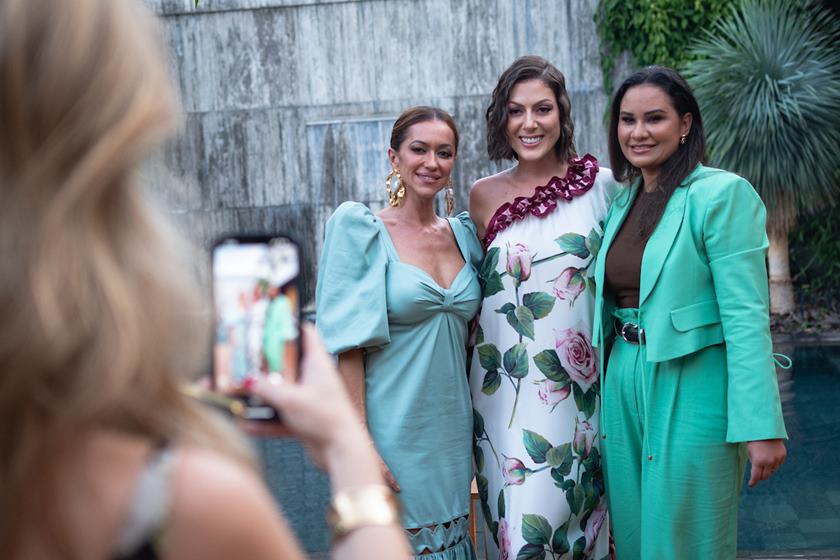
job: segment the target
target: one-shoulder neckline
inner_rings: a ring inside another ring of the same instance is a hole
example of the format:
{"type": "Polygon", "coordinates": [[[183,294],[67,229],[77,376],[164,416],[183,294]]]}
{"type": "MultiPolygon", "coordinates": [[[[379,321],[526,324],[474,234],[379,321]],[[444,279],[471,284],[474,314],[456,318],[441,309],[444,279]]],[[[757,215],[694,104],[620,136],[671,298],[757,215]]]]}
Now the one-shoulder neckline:
{"type": "Polygon", "coordinates": [[[599,169],[599,165],[595,157],[588,153],[579,158],[574,158],[569,161],[564,177],[553,176],[546,185],[537,186],[531,196],[520,196],[502,204],[496,209],[488,223],[482,241],[483,247],[488,248],[497,235],[514,223],[523,219],[530,214],[540,218],[544,217],[556,208],[558,199],[562,198],[568,202],[574,198],[582,195],[589,191],[594,184],[599,169]]]}
{"type": "Polygon", "coordinates": [[[396,263],[414,270],[425,276],[435,287],[444,292],[448,292],[454,289],[459,279],[469,267],[469,259],[464,247],[462,247],[461,238],[457,233],[455,223],[458,219],[450,217],[445,218],[455,240],[456,246],[463,261],[463,265],[449,283],[447,287],[442,286],[428,271],[416,265],[403,261],[400,257],[389,231],[383,220],[375,214],[371,213],[383,239],[388,253],[392,260],[396,263]]]}

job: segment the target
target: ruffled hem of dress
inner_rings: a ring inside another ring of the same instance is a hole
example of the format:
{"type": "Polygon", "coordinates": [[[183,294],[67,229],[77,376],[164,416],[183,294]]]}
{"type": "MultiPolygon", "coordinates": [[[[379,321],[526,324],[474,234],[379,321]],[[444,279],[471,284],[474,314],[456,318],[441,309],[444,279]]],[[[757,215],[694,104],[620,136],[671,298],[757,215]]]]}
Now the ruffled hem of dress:
{"type": "Polygon", "coordinates": [[[538,186],[531,197],[519,197],[500,206],[493,215],[488,225],[483,242],[484,248],[488,247],[497,235],[516,221],[521,220],[529,214],[541,218],[555,209],[559,198],[570,201],[575,197],[583,195],[594,185],[599,166],[596,158],[588,153],[580,158],[570,160],[566,175],[562,178],[555,176],[544,186],[538,186]]]}
{"type": "Polygon", "coordinates": [[[445,550],[437,552],[424,554],[415,556],[416,560],[477,560],[472,542],[468,536],[460,542],[445,550]]]}

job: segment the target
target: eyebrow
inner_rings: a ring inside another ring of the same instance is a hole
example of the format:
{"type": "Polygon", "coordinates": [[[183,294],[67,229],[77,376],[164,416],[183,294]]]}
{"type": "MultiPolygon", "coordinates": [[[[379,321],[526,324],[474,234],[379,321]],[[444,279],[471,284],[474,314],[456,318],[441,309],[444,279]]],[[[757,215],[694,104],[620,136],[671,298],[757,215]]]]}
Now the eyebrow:
{"type": "MultiPolygon", "coordinates": [[[[663,109],[658,108],[648,111],[645,112],[644,115],[649,115],[659,113],[665,113],[667,112],[663,109]]],[[[620,115],[628,115],[632,116],[634,114],[633,113],[626,111],[620,111],[620,115]]]]}
{"type": "MultiPolygon", "coordinates": [[[[554,101],[549,98],[544,98],[534,103],[533,105],[538,105],[542,103],[547,103],[545,102],[554,103],[552,102],[554,101]]],[[[522,106],[522,104],[511,100],[510,101],[509,99],[508,104],[514,104],[512,105],[522,106]]]]}
{"type": "MultiPolygon", "coordinates": [[[[428,148],[429,144],[421,140],[417,139],[418,140],[413,140],[409,143],[412,144],[410,145],[417,144],[421,145],[428,148]]],[[[437,147],[440,149],[447,148],[452,149],[452,145],[447,143],[448,144],[443,144],[437,147]]]]}

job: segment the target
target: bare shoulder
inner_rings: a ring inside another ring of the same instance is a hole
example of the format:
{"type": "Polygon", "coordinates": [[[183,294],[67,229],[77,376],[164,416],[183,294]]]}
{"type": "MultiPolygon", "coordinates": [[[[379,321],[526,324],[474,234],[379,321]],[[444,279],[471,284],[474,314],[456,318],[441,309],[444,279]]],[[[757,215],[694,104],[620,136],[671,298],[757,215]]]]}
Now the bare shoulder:
{"type": "Polygon", "coordinates": [[[475,224],[479,237],[483,238],[486,228],[493,213],[504,201],[510,182],[508,169],[499,173],[477,180],[473,185],[470,191],[469,202],[469,214],[475,224]]]}
{"type": "Polygon", "coordinates": [[[304,557],[267,489],[258,476],[251,468],[216,452],[193,448],[178,449],[172,480],[173,496],[170,519],[167,529],[166,554],[168,558],[211,560],[238,557],[253,559],[285,558],[296,560],[304,557]]]}

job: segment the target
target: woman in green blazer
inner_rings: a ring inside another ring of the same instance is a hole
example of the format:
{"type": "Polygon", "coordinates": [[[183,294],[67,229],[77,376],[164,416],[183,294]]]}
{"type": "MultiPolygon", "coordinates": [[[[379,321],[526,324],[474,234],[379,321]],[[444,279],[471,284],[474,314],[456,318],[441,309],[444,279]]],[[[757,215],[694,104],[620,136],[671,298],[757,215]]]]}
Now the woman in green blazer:
{"type": "Polygon", "coordinates": [[[612,102],[609,142],[611,166],[618,180],[632,183],[614,201],[606,219],[604,240],[596,261],[596,313],[592,343],[600,348],[602,371],[602,431],[607,491],[618,559],[717,559],[736,558],[738,497],[748,456],[752,465],[749,485],[768,478],[785,458],[785,432],[775,374],[769,325],[764,206],[749,182],[734,174],[702,165],[706,145],[697,101],[683,78],[668,68],[650,67],[625,80],[612,102]]]}

